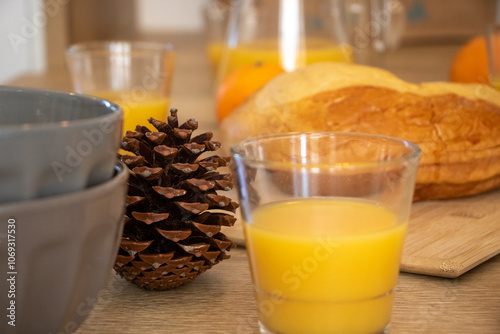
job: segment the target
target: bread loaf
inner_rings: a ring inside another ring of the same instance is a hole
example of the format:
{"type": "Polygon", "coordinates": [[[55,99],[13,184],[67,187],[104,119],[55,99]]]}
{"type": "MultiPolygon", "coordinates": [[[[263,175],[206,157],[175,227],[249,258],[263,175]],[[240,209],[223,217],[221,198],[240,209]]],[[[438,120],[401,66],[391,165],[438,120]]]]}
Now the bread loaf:
{"type": "Polygon", "coordinates": [[[472,84],[468,85],[442,82],[414,84],[403,81],[385,70],[358,65],[335,63],[322,63],[308,66],[293,72],[280,75],[273,79],[221,123],[221,137],[226,146],[249,137],[277,133],[319,131],[344,131],[381,134],[406,139],[419,145],[422,152],[417,178],[414,200],[442,199],[474,195],[500,186],[500,93],[486,85],[472,84]]]}

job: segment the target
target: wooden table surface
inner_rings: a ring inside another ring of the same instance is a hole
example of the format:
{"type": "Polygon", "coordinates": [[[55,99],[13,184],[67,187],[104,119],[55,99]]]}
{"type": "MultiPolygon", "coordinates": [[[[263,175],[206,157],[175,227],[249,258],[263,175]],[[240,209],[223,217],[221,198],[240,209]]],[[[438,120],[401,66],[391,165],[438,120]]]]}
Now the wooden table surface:
{"type": "MultiPolygon", "coordinates": [[[[76,333],[80,334],[97,333],[258,333],[257,319],[247,258],[243,246],[231,251],[232,258],[219,264],[187,285],[172,291],[160,292],[144,291],[111,274],[107,287],[103,288],[92,311],[76,333]]],[[[500,333],[500,256],[496,256],[456,279],[450,279],[402,273],[396,291],[395,304],[389,333],[500,333]]],[[[175,71],[172,94],[172,106],[178,108],[180,119],[195,117],[200,123],[199,133],[210,130],[218,132],[214,113],[210,71],[203,50],[203,42],[200,36],[169,36],[179,52],[175,71]]],[[[427,46],[423,47],[405,47],[387,57],[387,67],[402,78],[411,81],[447,80],[449,64],[457,46],[427,46]]],[[[72,90],[65,71],[60,72],[21,76],[9,84],[63,90],[72,90]]]]}

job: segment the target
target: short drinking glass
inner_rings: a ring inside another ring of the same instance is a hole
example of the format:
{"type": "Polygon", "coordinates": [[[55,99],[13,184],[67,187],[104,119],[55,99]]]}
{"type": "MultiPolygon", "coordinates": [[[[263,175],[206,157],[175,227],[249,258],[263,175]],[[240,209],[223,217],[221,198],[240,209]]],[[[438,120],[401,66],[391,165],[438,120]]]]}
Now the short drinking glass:
{"type": "Polygon", "coordinates": [[[237,177],[246,243],[256,298],[261,333],[383,333],[389,324],[403,247],[411,206],[420,151],[417,145],[400,139],[375,135],[331,132],[327,133],[296,133],[253,138],[232,146],[233,167],[237,177]]]}
{"type": "Polygon", "coordinates": [[[90,41],[72,45],[67,51],[67,61],[74,88],[76,92],[95,96],[115,102],[123,108],[124,114],[123,132],[130,130],[135,130],[136,125],[146,125],[148,118],[152,117],[165,122],[169,105],[170,91],[175,60],[175,52],[170,44],[140,41],[90,41]]]}

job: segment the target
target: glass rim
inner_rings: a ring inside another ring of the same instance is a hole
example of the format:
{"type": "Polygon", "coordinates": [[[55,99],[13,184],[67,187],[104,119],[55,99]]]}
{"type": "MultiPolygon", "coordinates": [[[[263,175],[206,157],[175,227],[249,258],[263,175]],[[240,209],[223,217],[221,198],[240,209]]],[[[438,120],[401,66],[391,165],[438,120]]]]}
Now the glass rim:
{"type": "Polygon", "coordinates": [[[95,52],[101,52],[105,51],[110,53],[115,52],[115,49],[120,50],[121,54],[124,51],[145,51],[156,52],[175,53],[175,49],[172,43],[168,42],[145,41],[133,40],[96,40],[92,41],[79,42],[71,45],[66,49],[66,55],[76,55],[95,52]]]}
{"type": "Polygon", "coordinates": [[[258,136],[249,138],[236,143],[231,146],[230,151],[233,158],[247,164],[252,165],[283,167],[299,167],[316,168],[339,169],[357,169],[372,168],[375,166],[385,166],[398,165],[405,161],[411,161],[418,160],[421,154],[421,150],[418,145],[410,141],[400,138],[384,135],[356,132],[334,131],[323,131],[319,132],[291,132],[258,136]],[[264,159],[249,157],[242,152],[243,148],[260,141],[267,140],[306,137],[340,137],[338,136],[357,138],[361,139],[366,138],[375,138],[392,142],[408,149],[408,153],[384,160],[358,162],[346,161],[340,161],[336,163],[331,163],[325,164],[321,163],[299,162],[280,162],[264,159]],[[350,167],[345,167],[348,162],[350,167]]]}

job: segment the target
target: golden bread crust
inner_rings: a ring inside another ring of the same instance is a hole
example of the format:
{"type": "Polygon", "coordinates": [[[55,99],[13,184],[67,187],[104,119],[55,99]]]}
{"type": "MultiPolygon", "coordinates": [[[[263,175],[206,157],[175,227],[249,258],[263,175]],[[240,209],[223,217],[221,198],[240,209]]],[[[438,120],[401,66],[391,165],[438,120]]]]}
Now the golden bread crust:
{"type": "Polygon", "coordinates": [[[274,80],[235,111],[221,126],[224,143],[232,143],[248,137],[276,133],[314,131],[344,131],[381,134],[406,139],[419,145],[422,152],[417,178],[415,200],[458,197],[476,194],[500,186],[500,94],[486,86],[439,83],[416,85],[403,82],[387,72],[362,66],[352,65],[343,65],[340,72],[329,73],[338,77],[331,83],[324,83],[322,88],[315,87],[308,90],[302,78],[309,78],[312,74],[305,68],[302,75],[285,74],[276,79],[280,82],[287,82],[281,90],[274,80]],[[356,74],[361,69],[370,80],[349,79],[349,66],[356,66],[356,74]],[[290,89],[289,94],[297,91],[293,85],[285,80],[287,76],[301,88],[298,100],[286,94],[286,89],[290,89]]]}

